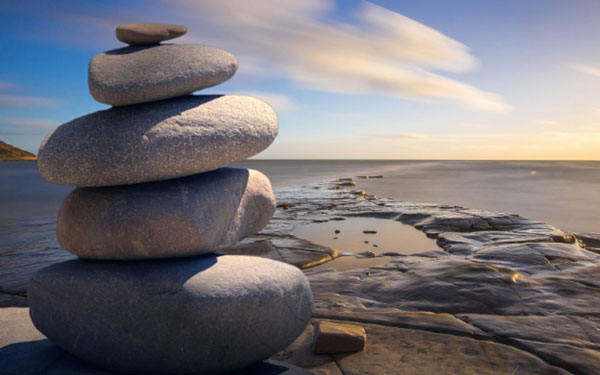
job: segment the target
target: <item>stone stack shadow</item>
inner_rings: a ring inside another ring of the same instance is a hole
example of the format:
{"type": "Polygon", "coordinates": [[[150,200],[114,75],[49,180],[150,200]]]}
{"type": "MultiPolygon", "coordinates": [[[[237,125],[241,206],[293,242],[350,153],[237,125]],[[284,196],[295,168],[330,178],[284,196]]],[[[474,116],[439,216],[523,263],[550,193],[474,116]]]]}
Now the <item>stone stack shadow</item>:
{"type": "Polygon", "coordinates": [[[190,93],[222,83],[233,76],[239,64],[233,55],[220,49],[195,45],[160,44],[187,33],[184,26],[156,24],[125,24],[117,27],[117,37],[131,46],[98,54],[89,63],[89,87],[94,99],[114,107],[80,117],[57,128],[41,144],[38,156],[38,169],[49,182],[78,186],[63,202],[58,218],[57,235],[62,247],[81,258],[46,267],[33,276],[28,291],[31,319],[37,328],[59,346],[79,358],[110,370],[138,373],[220,373],[239,369],[260,361],[287,347],[304,329],[311,317],[312,296],[308,281],[300,270],[287,264],[259,257],[218,255],[217,251],[263,229],[275,211],[275,200],[268,178],[256,170],[225,168],[229,164],[249,157],[267,148],[278,134],[277,116],[270,106],[256,98],[240,96],[194,96],[190,93]]]}

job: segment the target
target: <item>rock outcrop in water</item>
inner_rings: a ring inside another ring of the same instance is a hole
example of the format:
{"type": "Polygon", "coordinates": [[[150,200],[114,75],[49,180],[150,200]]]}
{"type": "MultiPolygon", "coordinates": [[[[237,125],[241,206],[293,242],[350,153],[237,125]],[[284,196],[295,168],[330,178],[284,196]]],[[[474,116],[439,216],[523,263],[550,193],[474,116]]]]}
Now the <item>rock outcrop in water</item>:
{"type": "Polygon", "coordinates": [[[34,161],[37,159],[35,155],[27,151],[18,148],[4,142],[0,140],[0,161],[34,161]]]}
{"type": "MultiPolygon", "coordinates": [[[[70,260],[41,269],[31,278],[27,294],[31,319],[38,330],[70,354],[109,370],[132,373],[157,374],[221,373],[240,369],[263,360],[288,346],[304,329],[311,317],[313,300],[307,278],[297,267],[260,257],[214,254],[263,228],[275,211],[275,201],[268,177],[249,169],[219,168],[258,153],[268,146],[277,134],[277,117],[271,107],[255,98],[235,96],[187,96],[193,92],[228,80],[237,70],[237,60],[225,51],[203,46],[153,44],[119,49],[96,55],[89,64],[90,91],[97,100],[120,107],[94,113],[62,125],[44,140],[40,148],[38,166],[43,176],[52,183],[79,185],[64,201],[58,217],[57,237],[66,250],[83,259],[70,260]]],[[[133,44],[149,44],[183,35],[186,27],[150,24],[126,24],[117,29],[118,38],[133,44]]]]}

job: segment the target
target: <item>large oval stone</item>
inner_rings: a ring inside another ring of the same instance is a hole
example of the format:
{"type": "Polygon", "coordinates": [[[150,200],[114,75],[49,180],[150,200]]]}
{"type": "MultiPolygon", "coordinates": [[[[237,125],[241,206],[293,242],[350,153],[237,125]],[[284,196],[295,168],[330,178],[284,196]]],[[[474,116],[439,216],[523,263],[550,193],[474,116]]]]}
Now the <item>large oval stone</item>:
{"type": "Polygon", "coordinates": [[[263,258],[244,256],[206,256],[194,258],[122,262],[74,260],[52,265],[36,273],[29,284],[28,297],[32,321],[40,331],[62,348],[83,359],[113,370],[149,374],[210,374],[233,370],[264,359],[285,348],[301,333],[311,318],[312,296],[308,281],[300,270],[287,264],[263,258]]]}
{"type": "Polygon", "coordinates": [[[208,46],[167,44],[152,46],[132,46],[109,51],[95,55],[89,63],[88,82],[91,94],[99,102],[115,106],[120,106],[160,100],[193,93],[198,90],[214,86],[227,80],[235,74],[238,64],[236,58],[231,54],[223,50],[208,46]]]}
{"type": "Polygon", "coordinates": [[[223,168],[218,170],[178,179],[141,184],[96,188],[77,188],[64,201],[59,212],[57,227],[58,240],[65,249],[81,258],[104,259],[136,259],[187,256],[213,252],[221,248],[230,246],[245,237],[260,231],[268,222],[275,210],[275,201],[268,178],[258,171],[243,169],[223,168]]]}
{"type": "Polygon", "coordinates": [[[277,116],[269,105],[255,98],[243,96],[187,96],[164,101],[127,107],[118,107],[93,113],[76,119],[57,128],[41,143],[37,165],[42,175],[52,183],[81,186],[108,186],[162,180],[190,175],[223,167],[233,162],[245,159],[267,148],[276,137],[278,130],[277,116]]]}
{"type": "Polygon", "coordinates": [[[187,32],[187,27],[181,25],[150,23],[127,23],[119,25],[116,29],[116,36],[118,40],[131,45],[142,45],[153,44],[176,38],[183,35],[187,32]]]}

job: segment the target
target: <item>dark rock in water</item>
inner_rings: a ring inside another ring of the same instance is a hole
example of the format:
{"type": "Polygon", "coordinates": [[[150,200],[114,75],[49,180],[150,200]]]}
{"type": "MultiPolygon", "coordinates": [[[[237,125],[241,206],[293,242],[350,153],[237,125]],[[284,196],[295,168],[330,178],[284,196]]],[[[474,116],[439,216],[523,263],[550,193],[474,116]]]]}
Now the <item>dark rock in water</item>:
{"type": "Polygon", "coordinates": [[[230,79],[236,72],[238,65],[236,58],[226,51],[207,46],[167,44],[147,47],[141,46],[134,46],[117,49],[98,54],[92,58],[89,64],[88,84],[92,96],[99,102],[115,106],[124,106],[172,98],[192,93],[199,90],[217,85],[230,79]]]}
{"type": "Polygon", "coordinates": [[[363,198],[367,197],[366,191],[362,190],[353,190],[355,191],[351,191],[350,193],[360,197],[363,198]]]}
{"type": "Polygon", "coordinates": [[[365,179],[382,178],[384,177],[381,175],[360,175],[362,176],[357,176],[357,178],[365,179]]]}
{"type": "Polygon", "coordinates": [[[600,253],[600,233],[576,233],[575,236],[577,240],[581,241],[586,248],[587,249],[595,252],[600,253]]]}
{"type": "Polygon", "coordinates": [[[195,255],[212,252],[234,244],[242,238],[260,231],[267,223],[275,210],[275,201],[269,180],[261,172],[245,169],[223,168],[218,170],[178,179],[141,184],[94,188],[77,188],[65,199],[59,213],[57,225],[58,238],[63,247],[79,257],[94,259],[135,259],[158,258],[195,255]]]}
{"type": "Polygon", "coordinates": [[[187,27],[179,25],[152,23],[127,23],[119,25],[116,29],[116,36],[118,40],[131,45],[138,45],[155,44],[167,40],[174,39],[187,33],[187,27]]]}
{"type": "Polygon", "coordinates": [[[83,116],[59,127],[42,142],[39,153],[38,167],[43,177],[52,183],[79,186],[104,186],[130,184],[176,178],[213,170],[247,158],[267,148],[277,136],[278,126],[276,114],[269,105],[255,98],[242,96],[187,96],[155,103],[113,108],[83,116]]]}
{"type": "Polygon", "coordinates": [[[30,315],[35,326],[52,341],[75,356],[108,369],[127,372],[155,374],[221,373],[238,369],[267,358],[288,345],[302,332],[311,317],[312,297],[308,281],[301,271],[287,264],[261,258],[244,256],[206,256],[177,260],[173,259],[156,261],[69,261],[51,266],[40,271],[32,278],[29,289],[30,315]]]}
{"type": "Polygon", "coordinates": [[[277,204],[277,208],[287,209],[292,208],[297,206],[295,204],[281,203],[282,204],[277,204]]]}

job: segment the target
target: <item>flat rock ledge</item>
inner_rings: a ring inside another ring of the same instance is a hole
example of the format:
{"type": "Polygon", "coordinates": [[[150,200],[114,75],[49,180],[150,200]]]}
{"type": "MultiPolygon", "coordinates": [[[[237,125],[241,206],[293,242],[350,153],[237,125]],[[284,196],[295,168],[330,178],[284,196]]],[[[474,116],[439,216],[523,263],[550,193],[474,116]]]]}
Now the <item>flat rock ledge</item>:
{"type": "MultiPolygon", "coordinates": [[[[436,373],[487,374],[600,374],[600,234],[566,233],[550,225],[511,214],[491,212],[446,205],[417,203],[375,198],[351,186],[333,190],[335,182],[325,182],[286,189],[274,189],[280,207],[264,230],[227,249],[222,253],[255,255],[287,262],[303,269],[310,281],[314,299],[314,320],[295,342],[271,359],[308,369],[314,373],[339,375],[396,373],[411,374],[436,373]],[[299,224],[328,221],[351,216],[377,217],[410,224],[436,240],[441,249],[412,255],[389,252],[375,256],[389,256],[391,260],[383,265],[346,271],[311,268],[341,255],[336,251],[296,237],[293,230],[299,224]],[[364,326],[368,338],[364,351],[350,354],[315,355],[312,349],[314,327],[320,320],[364,326]]],[[[25,286],[31,274],[41,267],[63,260],[69,256],[54,240],[33,238],[26,259],[12,259],[20,268],[10,275],[0,274],[0,306],[26,306],[25,286]]],[[[52,220],[44,224],[34,223],[37,231],[51,233],[52,220]]],[[[6,346],[0,349],[0,361],[7,355],[6,346]]]]}

